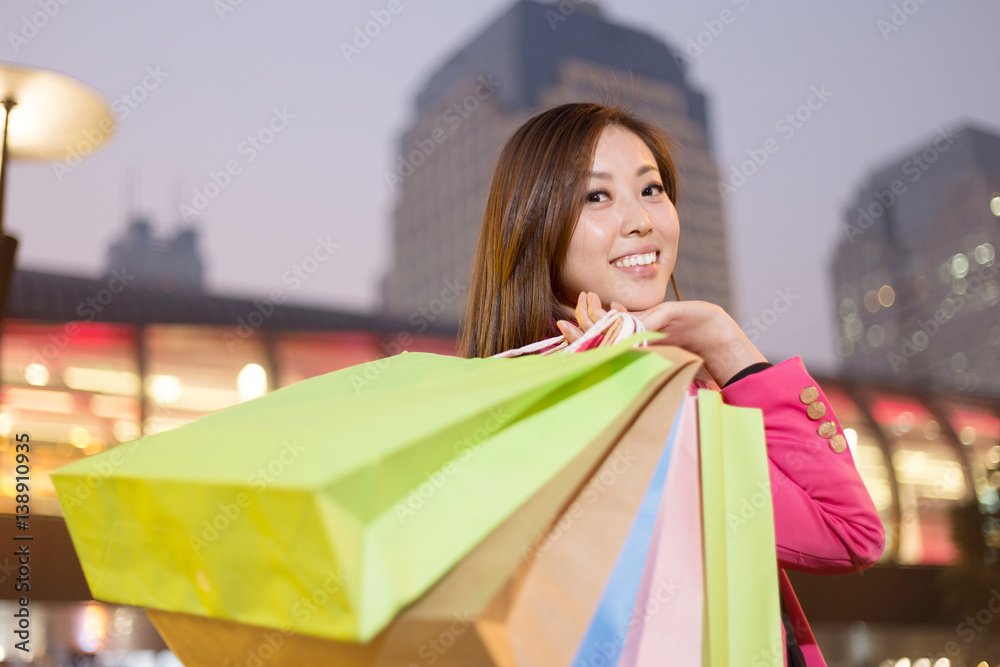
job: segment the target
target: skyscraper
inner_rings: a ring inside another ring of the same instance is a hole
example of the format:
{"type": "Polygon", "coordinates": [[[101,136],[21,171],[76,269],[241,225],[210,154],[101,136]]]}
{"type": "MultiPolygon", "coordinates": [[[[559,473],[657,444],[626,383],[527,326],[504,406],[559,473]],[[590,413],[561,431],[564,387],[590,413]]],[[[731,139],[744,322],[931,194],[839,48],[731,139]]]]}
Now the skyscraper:
{"type": "Polygon", "coordinates": [[[733,313],[726,236],[716,165],[711,158],[705,96],[688,85],[680,56],[660,39],[645,32],[608,22],[596,5],[588,2],[553,4],[519,0],[501,16],[464,45],[426,81],[416,98],[416,118],[399,140],[398,157],[385,175],[386,184],[396,192],[393,266],[383,282],[384,310],[392,316],[417,319],[433,316],[441,323],[458,324],[465,296],[464,292],[488,193],[492,169],[504,141],[516,127],[541,108],[576,101],[603,101],[609,93],[629,103],[635,98],[637,113],[668,131],[682,146],[677,158],[682,195],[678,206],[682,230],[675,274],[684,297],[714,302],[733,313]]]}
{"type": "Polygon", "coordinates": [[[845,214],[844,232],[832,267],[838,314],[838,348],[845,374],[937,388],[1000,394],[1000,267],[995,256],[1000,240],[1000,135],[969,124],[940,127],[929,140],[871,176],[845,214]]]}
{"type": "Polygon", "coordinates": [[[108,249],[106,273],[118,270],[134,275],[142,282],[152,282],[169,289],[203,290],[203,280],[204,268],[197,245],[198,240],[196,228],[189,226],[179,229],[173,237],[155,238],[151,223],[143,217],[136,217],[131,220],[127,229],[108,249]]]}

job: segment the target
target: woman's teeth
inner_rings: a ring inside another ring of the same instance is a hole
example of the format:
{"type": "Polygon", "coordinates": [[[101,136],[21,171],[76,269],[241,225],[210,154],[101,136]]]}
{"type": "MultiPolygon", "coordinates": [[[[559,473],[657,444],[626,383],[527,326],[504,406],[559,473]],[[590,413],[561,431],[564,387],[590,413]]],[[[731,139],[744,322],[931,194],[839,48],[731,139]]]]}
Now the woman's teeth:
{"type": "Polygon", "coordinates": [[[651,252],[649,253],[635,255],[631,255],[614,262],[614,266],[623,268],[640,265],[647,265],[655,262],[657,254],[656,252],[651,252]]]}

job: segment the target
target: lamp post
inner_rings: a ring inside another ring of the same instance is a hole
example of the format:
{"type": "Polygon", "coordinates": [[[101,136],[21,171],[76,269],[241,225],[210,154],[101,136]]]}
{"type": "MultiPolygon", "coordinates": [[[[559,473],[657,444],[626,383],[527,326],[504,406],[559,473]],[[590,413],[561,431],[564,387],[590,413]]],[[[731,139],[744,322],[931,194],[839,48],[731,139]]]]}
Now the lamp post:
{"type": "Polygon", "coordinates": [[[5,313],[6,301],[9,290],[9,283],[12,275],[14,258],[17,247],[17,239],[6,234],[3,227],[6,184],[8,168],[8,137],[11,112],[17,102],[5,96],[0,100],[0,104],[3,108],[2,146],[0,150],[0,323],[5,313]]]}
{"type": "Polygon", "coordinates": [[[18,241],[4,230],[6,185],[10,159],[59,159],[75,155],[82,158],[104,142],[114,131],[115,123],[109,106],[100,95],[80,82],[54,71],[0,62],[0,106],[3,110],[2,141],[0,148],[0,324],[4,318],[18,241]]]}

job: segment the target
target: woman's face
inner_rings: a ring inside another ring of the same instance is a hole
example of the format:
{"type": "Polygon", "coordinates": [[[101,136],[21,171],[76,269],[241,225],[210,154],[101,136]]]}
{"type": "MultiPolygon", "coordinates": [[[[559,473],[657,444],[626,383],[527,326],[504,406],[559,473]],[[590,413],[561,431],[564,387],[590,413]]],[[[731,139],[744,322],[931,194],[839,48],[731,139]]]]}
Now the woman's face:
{"type": "Polygon", "coordinates": [[[675,263],[679,236],[679,223],[676,209],[666,194],[652,152],[637,134],[618,126],[609,126],[603,130],[597,145],[584,205],[571,237],[566,259],[559,272],[561,290],[560,301],[574,307],[581,291],[594,291],[606,307],[617,300],[630,311],[646,310],[663,301],[669,279],[675,263]]]}

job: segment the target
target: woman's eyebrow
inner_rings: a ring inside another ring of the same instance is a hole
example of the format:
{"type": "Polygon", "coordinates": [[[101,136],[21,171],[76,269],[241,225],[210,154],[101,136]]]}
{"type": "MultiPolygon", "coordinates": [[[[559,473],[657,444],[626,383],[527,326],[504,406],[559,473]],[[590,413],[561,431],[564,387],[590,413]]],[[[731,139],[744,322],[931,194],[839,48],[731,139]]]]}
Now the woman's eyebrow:
{"type": "MultiPolygon", "coordinates": [[[[587,174],[591,178],[605,180],[611,180],[611,175],[607,172],[596,172],[592,171],[587,174]]],[[[647,164],[645,164],[638,169],[635,176],[640,176],[650,171],[655,171],[657,167],[647,164]]]]}

